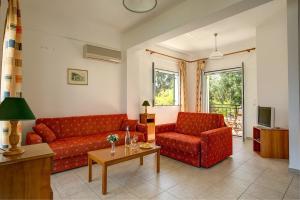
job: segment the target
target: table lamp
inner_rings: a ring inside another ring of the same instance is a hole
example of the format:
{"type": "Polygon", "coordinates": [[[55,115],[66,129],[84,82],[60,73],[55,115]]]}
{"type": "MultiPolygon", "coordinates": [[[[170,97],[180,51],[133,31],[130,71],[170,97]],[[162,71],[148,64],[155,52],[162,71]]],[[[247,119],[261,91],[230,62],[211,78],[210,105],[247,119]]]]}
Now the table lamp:
{"type": "Polygon", "coordinates": [[[147,106],[150,106],[150,103],[146,100],[145,100],[142,105],[143,106],[145,106],[145,114],[147,114],[147,106]]]}
{"type": "Polygon", "coordinates": [[[16,97],[6,97],[2,103],[0,105],[0,121],[10,121],[11,127],[11,132],[9,136],[9,142],[11,146],[8,150],[3,153],[4,156],[9,156],[18,155],[24,153],[24,149],[21,149],[23,148],[17,146],[19,142],[20,138],[20,137],[17,132],[17,125],[20,119],[21,120],[33,120],[36,118],[35,117],[25,100],[24,98],[16,97]]]}

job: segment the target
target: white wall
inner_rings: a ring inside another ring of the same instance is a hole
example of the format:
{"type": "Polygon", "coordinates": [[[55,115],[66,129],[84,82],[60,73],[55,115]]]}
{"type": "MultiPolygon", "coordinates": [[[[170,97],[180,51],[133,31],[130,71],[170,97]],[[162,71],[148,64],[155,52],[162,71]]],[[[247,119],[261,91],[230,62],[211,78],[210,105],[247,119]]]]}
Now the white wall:
{"type": "Polygon", "coordinates": [[[300,22],[299,7],[300,5],[298,0],[288,0],[287,3],[288,35],[288,76],[289,98],[289,159],[289,168],[300,171],[300,100],[299,96],[300,90],[300,72],[299,61],[300,53],[299,48],[300,44],[299,35],[299,20],[300,22]]]}
{"type": "Polygon", "coordinates": [[[153,54],[146,52],[145,49],[146,48],[164,53],[170,55],[182,58],[185,58],[186,55],[171,51],[161,47],[155,45],[150,47],[149,46],[142,49],[131,49],[127,51],[127,66],[129,66],[126,73],[127,75],[126,79],[127,84],[125,86],[123,90],[126,90],[126,99],[125,106],[127,114],[131,118],[138,118],[140,113],[144,113],[144,108],[145,107],[141,106],[144,100],[148,100],[151,105],[148,109],[149,113],[156,113],[156,124],[159,124],[175,122],[177,118],[177,114],[179,110],[179,106],[157,106],[153,107],[152,104],[153,97],[152,90],[152,62],[154,61],[156,66],[160,68],[174,71],[178,71],[177,63],[175,60],[153,54]]]}
{"type": "Polygon", "coordinates": [[[271,0],[223,0],[186,0],[181,3],[152,18],[146,22],[141,24],[126,31],[122,37],[122,43],[124,48],[129,48],[137,45],[146,44],[150,45],[158,43],[171,38],[210,24],[252,8],[271,1],[271,0]]]}
{"type": "Polygon", "coordinates": [[[24,96],[27,100],[37,117],[51,117],[77,115],[104,113],[120,113],[121,109],[121,68],[120,64],[115,64],[96,60],[86,59],[82,57],[82,47],[86,43],[55,36],[50,34],[41,34],[40,32],[32,31],[27,29],[24,33],[24,49],[23,54],[24,60],[23,67],[24,65],[23,73],[24,77],[23,88],[23,92],[24,96]],[[88,70],[88,86],[67,85],[67,68],[74,68],[88,70]]]}
{"type": "Polygon", "coordinates": [[[286,1],[281,1],[282,5],[282,9],[271,18],[257,27],[257,34],[256,38],[257,50],[257,57],[258,97],[258,105],[263,106],[270,106],[275,107],[275,126],[288,128],[288,75],[287,52],[287,30],[286,1]]]}
{"type": "MultiPolygon", "coordinates": [[[[252,137],[252,129],[255,124],[256,126],[257,112],[257,75],[256,54],[255,50],[248,53],[248,52],[226,56],[222,59],[218,60],[208,60],[206,66],[205,71],[211,71],[232,68],[237,67],[241,67],[244,61],[244,74],[245,78],[244,83],[244,92],[245,124],[245,133],[246,137],[252,137]]],[[[189,65],[188,70],[188,78],[189,92],[189,110],[194,112],[195,108],[195,81],[196,63],[194,63],[189,65]]],[[[241,50],[254,47],[256,46],[255,39],[249,39],[251,40],[241,42],[220,48],[224,52],[229,52],[241,50]]],[[[199,56],[192,56],[195,57],[208,57],[211,50],[199,52],[199,56]]]]}
{"type": "MultiPolygon", "coordinates": [[[[84,22],[72,19],[64,18],[59,18],[53,13],[49,13],[34,9],[26,4],[21,4],[23,31],[23,91],[23,95],[27,101],[37,118],[42,117],[52,117],[93,114],[120,113],[123,111],[121,105],[122,99],[121,88],[122,82],[121,77],[121,64],[115,64],[96,60],[92,60],[83,58],[83,45],[87,43],[121,50],[120,33],[107,25],[90,21],[84,22]],[[75,68],[88,70],[88,75],[89,82],[87,86],[67,85],[67,68],[75,68]]],[[[30,130],[34,122],[24,122],[23,129],[23,143],[24,141],[25,133],[30,130]]],[[[1,10],[5,10],[3,4],[1,10]]],[[[4,26],[2,22],[0,27],[4,26]]]]}
{"type": "MultiPolygon", "coordinates": [[[[148,109],[148,112],[155,113],[156,115],[156,124],[171,123],[176,122],[178,112],[180,111],[180,106],[152,106],[153,99],[152,74],[152,62],[154,62],[156,68],[173,71],[178,72],[178,61],[173,59],[168,58],[155,54],[151,54],[142,49],[139,53],[140,64],[139,65],[139,98],[140,96],[139,103],[140,106],[144,100],[149,100],[151,105],[148,109]]],[[[179,53],[178,53],[159,47],[152,47],[149,49],[158,51],[173,56],[184,58],[187,56],[179,53]]],[[[140,107],[140,112],[144,112],[144,107],[140,107]]]]}

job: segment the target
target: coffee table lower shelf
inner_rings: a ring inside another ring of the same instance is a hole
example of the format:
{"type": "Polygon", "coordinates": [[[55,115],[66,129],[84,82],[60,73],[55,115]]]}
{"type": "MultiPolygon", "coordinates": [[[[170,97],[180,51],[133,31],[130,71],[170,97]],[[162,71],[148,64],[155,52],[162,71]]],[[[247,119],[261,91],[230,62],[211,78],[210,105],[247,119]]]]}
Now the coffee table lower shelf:
{"type": "Polygon", "coordinates": [[[140,165],[143,165],[143,157],[151,154],[156,153],[156,170],[158,174],[160,171],[160,147],[154,145],[153,148],[149,149],[141,149],[139,148],[134,150],[126,147],[123,145],[121,146],[117,146],[114,154],[111,154],[110,149],[111,148],[97,150],[89,152],[88,153],[88,181],[91,182],[92,180],[92,166],[93,162],[95,162],[100,165],[102,166],[102,194],[106,195],[107,191],[107,168],[112,165],[131,160],[138,158],[140,158],[140,165]]]}

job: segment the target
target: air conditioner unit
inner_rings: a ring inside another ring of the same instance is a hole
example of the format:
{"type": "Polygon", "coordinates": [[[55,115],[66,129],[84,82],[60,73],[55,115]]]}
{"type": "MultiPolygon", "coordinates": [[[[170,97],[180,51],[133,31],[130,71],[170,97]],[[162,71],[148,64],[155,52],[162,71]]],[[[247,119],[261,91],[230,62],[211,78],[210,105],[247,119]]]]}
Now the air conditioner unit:
{"type": "Polygon", "coordinates": [[[121,51],[118,51],[110,49],[100,47],[89,45],[84,45],[83,52],[83,56],[84,58],[88,58],[102,60],[116,63],[120,63],[121,61],[121,51]]]}

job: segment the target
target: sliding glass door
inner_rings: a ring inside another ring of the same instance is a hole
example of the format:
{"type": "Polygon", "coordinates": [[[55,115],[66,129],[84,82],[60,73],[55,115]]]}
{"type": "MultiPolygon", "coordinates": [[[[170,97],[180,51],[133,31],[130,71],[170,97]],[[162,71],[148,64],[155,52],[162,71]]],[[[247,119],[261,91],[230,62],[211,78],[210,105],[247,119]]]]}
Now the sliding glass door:
{"type": "Polygon", "coordinates": [[[238,68],[234,68],[223,70],[209,71],[204,73],[204,108],[206,112],[213,113],[219,113],[224,115],[225,121],[228,126],[233,128],[232,134],[235,136],[244,137],[244,105],[244,97],[243,93],[244,89],[244,71],[242,66],[238,68]]]}

